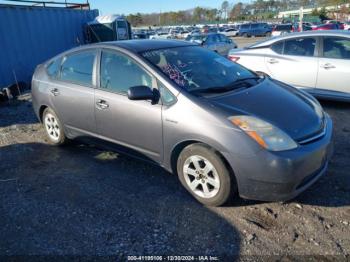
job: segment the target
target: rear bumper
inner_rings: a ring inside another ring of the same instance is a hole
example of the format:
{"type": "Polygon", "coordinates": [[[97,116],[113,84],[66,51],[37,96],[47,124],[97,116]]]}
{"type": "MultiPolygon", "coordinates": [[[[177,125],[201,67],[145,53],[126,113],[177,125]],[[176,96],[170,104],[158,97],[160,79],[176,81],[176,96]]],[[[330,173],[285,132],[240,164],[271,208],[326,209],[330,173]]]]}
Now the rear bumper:
{"type": "Polygon", "coordinates": [[[231,155],[226,156],[234,171],[237,180],[239,195],[243,198],[266,201],[285,201],[295,197],[313,184],[322,176],[326,173],[328,163],[333,151],[332,138],[332,120],[327,116],[327,127],[325,135],[321,138],[306,145],[302,145],[295,149],[281,152],[272,152],[264,150],[260,151],[256,156],[248,158],[246,157],[239,157],[231,155]]]}

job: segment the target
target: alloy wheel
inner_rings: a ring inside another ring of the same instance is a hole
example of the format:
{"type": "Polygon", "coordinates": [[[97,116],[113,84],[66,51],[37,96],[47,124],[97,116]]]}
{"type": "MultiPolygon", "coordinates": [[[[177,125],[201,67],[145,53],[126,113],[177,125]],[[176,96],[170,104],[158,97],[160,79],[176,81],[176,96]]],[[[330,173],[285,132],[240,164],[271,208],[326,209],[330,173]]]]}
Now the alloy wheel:
{"type": "Polygon", "coordinates": [[[220,179],[217,171],[214,166],[210,161],[203,157],[198,155],[194,155],[187,158],[184,164],[183,168],[183,172],[185,180],[188,186],[194,193],[200,197],[205,198],[211,198],[215,196],[219,192],[220,186],[220,179]]]}
{"type": "Polygon", "coordinates": [[[60,129],[59,124],[56,118],[53,114],[49,113],[48,112],[45,116],[44,122],[46,130],[47,133],[51,140],[52,139],[54,141],[58,141],[60,138],[60,129]]]}

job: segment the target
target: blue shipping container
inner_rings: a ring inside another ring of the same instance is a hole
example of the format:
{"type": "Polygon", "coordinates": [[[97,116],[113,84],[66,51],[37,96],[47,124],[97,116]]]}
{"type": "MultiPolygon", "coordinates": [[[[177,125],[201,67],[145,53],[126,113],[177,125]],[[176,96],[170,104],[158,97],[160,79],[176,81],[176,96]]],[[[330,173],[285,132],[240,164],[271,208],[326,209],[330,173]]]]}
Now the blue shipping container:
{"type": "Polygon", "coordinates": [[[33,72],[36,66],[41,63],[63,51],[84,43],[83,28],[84,24],[93,20],[98,14],[98,10],[77,10],[65,8],[46,8],[36,7],[0,5],[0,88],[15,83],[16,79],[23,82],[30,83],[33,72]]]}

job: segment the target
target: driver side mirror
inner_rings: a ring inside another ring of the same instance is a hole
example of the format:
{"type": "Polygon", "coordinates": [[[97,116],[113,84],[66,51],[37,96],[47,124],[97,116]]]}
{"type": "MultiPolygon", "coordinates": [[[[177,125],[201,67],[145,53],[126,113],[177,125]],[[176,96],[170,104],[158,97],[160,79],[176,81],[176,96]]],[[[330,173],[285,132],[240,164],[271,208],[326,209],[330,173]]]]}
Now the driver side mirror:
{"type": "Polygon", "coordinates": [[[151,88],[146,86],[134,86],[129,88],[127,93],[128,95],[129,100],[152,100],[152,102],[155,102],[159,97],[157,94],[156,90],[151,90],[151,88]]]}

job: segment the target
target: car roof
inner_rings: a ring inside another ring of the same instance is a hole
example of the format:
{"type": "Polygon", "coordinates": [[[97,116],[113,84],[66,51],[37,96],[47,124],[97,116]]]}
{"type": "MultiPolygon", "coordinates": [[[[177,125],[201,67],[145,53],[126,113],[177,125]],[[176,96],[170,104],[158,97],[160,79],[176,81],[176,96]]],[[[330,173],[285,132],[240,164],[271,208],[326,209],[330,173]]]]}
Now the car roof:
{"type": "Polygon", "coordinates": [[[128,40],[118,41],[108,42],[104,42],[93,44],[93,46],[106,46],[117,47],[122,48],[134,53],[139,53],[151,50],[179,47],[188,46],[195,46],[195,44],[189,42],[177,40],[154,39],[145,39],[141,40],[128,40]]]}
{"type": "Polygon", "coordinates": [[[255,48],[267,46],[281,40],[294,38],[297,37],[318,36],[335,36],[350,37],[350,31],[340,30],[324,30],[322,31],[308,31],[292,33],[286,35],[273,37],[267,40],[262,41],[257,43],[250,46],[250,48],[254,47],[255,48]]]}

